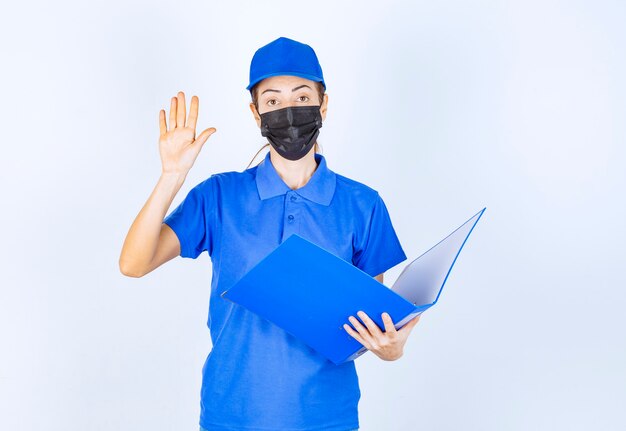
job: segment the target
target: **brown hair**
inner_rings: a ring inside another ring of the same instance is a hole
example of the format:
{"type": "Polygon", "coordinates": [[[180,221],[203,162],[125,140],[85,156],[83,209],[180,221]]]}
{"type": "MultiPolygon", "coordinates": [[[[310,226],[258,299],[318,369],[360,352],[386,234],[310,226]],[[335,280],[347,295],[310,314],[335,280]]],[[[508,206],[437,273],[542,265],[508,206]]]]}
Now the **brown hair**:
{"type": "MultiPolygon", "coordinates": [[[[257,93],[258,89],[258,82],[250,89],[252,101],[258,113],[258,97],[257,93]]],[[[315,85],[320,103],[321,106],[324,98],[325,91],[324,87],[322,83],[316,81],[315,85]]],[[[258,155],[264,148],[269,146],[270,142],[266,143],[259,149],[246,168],[246,171],[258,155]]],[[[322,152],[318,150],[320,146],[316,140],[314,147],[314,153],[322,152]]]]}

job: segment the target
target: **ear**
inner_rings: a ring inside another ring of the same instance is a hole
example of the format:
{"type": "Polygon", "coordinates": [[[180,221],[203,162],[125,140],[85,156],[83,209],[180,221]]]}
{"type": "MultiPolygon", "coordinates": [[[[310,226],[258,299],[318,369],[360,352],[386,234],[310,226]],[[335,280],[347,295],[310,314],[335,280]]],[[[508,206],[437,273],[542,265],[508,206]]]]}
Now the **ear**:
{"type": "Polygon", "coordinates": [[[250,102],[249,106],[252,112],[254,118],[259,128],[261,127],[261,119],[254,105],[254,103],[250,102]]]}
{"type": "Polygon", "coordinates": [[[325,121],[326,114],[328,101],[328,95],[329,94],[325,93],[323,99],[323,101],[320,107],[321,117],[322,115],[322,121],[325,121]]]}

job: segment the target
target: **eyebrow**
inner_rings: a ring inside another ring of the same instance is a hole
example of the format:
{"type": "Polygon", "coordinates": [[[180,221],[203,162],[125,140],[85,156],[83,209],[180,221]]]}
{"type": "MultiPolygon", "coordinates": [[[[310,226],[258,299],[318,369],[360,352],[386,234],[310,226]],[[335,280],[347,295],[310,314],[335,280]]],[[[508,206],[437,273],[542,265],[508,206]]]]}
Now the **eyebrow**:
{"type": "MultiPolygon", "coordinates": [[[[306,87],[310,89],[312,88],[306,84],[303,84],[292,89],[292,92],[294,92],[299,89],[305,87],[306,87]]],[[[280,90],[272,89],[265,89],[261,94],[261,95],[268,91],[271,92],[276,92],[280,93],[281,92],[280,90]]]]}

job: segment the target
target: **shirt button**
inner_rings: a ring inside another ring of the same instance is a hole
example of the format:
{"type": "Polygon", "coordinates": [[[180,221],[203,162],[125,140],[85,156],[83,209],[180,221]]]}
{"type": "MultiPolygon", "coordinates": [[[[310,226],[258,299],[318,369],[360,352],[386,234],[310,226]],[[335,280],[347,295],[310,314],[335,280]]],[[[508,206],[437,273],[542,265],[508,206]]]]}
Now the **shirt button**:
{"type": "Polygon", "coordinates": [[[294,195],[293,194],[290,198],[290,199],[292,202],[297,200],[297,197],[294,195]]]}
{"type": "Polygon", "coordinates": [[[294,216],[290,214],[289,216],[288,214],[288,218],[290,222],[292,222],[294,218],[294,216]]]}

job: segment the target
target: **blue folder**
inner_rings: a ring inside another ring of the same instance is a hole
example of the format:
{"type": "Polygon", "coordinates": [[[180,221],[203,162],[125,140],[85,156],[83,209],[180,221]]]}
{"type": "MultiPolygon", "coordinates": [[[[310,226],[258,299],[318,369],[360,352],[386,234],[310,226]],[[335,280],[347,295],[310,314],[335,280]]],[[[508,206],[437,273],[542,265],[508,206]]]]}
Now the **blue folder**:
{"type": "Polygon", "coordinates": [[[363,310],[384,332],[384,324],[380,314],[387,312],[398,329],[436,303],[451,270],[464,244],[486,208],[484,208],[430,249],[406,265],[390,289],[354,265],[296,234],[291,235],[252,268],[230,288],[222,293],[222,297],[240,305],[268,320],[302,341],[335,364],[340,364],[357,358],[368,350],[342,327],[350,315],[357,317],[356,311],[363,310]]]}

